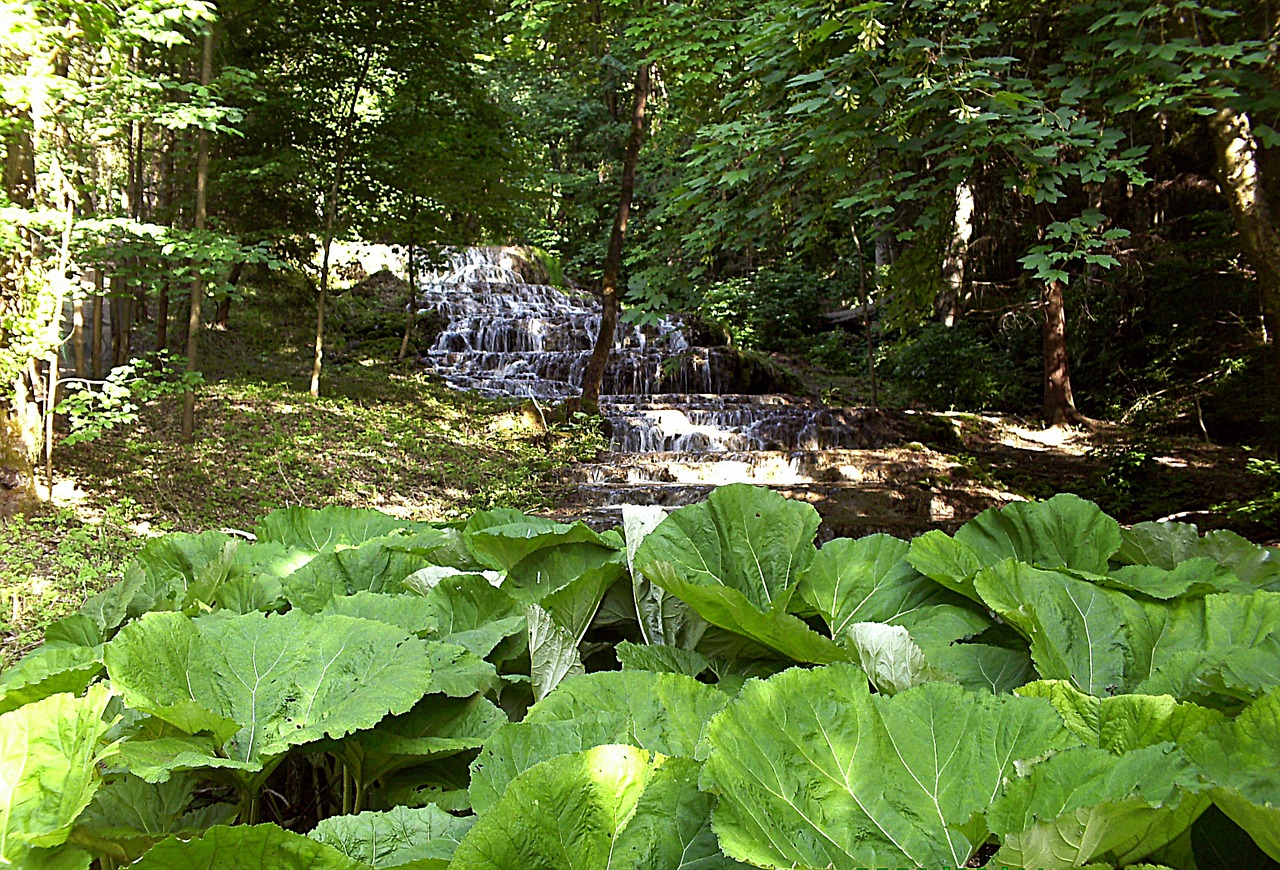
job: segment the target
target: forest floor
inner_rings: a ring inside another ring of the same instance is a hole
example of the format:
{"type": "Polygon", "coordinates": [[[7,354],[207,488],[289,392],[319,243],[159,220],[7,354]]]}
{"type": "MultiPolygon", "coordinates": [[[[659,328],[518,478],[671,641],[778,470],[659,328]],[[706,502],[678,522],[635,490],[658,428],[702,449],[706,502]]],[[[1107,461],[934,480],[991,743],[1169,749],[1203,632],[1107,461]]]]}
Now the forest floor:
{"type": "MultiPolygon", "coordinates": [[[[201,366],[208,381],[197,402],[197,440],[189,446],[179,439],[179,403],[172,398],[143,408],[138,422],[58,451],[54,500],[0,528],[0,667],[39,642],[45,624],[76,609],[86,596],[119,579],[131,555],[151,537],[174,530],[249,529],[269,510],[292,505],[370,507],[418,519],[450,519],[496,505],[548,513],[575,500],[562,468],[595,458],[604,443],[588,426],[542,429],[517,407],[452,392],[411,363],[392,363],[399,336],[344,333],[341,314],[351,299],[339,303],[320,400],[307,396],[313,324],[309,306],[242,305],[233,311],[230,329],[207,332],[201,366]]],[[[1104,424],[1096,432],[1040,430],[1033,422],[991,415],[937,414],[936,435],[916,446],[920,462],[948,469],[948,488],[971,486],[975,500],[995,491],[1014,497],[1045,497],[1064,490],[1086,496],[1126,523],[1175,515],[1205,528],[1232,527],[1264,543],[1280,539],[1275,482],[1250,471],[1253,452],[1185,439],[1159,438],[1104,424]],[[1253,499],[1262,509],[1239,511],[1253,499]]],[[[384,330],[400,316],[384,303],[384,330]]]]}

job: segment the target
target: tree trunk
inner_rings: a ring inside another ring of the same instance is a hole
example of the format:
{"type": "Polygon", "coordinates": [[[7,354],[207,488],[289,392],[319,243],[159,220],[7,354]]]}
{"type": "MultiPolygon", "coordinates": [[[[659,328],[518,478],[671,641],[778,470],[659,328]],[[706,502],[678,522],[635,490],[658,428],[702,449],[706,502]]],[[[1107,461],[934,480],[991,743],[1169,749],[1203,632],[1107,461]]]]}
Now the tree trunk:
{"type": "Polygon", "coordinates": [[[161,284],[157,301],[156,320],[156,331],[155,348],[157,352],[163,351],[167,346],[167,334],[170,300],[169,296],[170,288],[166,280],[161,284]]]}
{"type": "Polygon", "coordinates": [[[95,287],[94,309],[91,342],[91,376],[95,379],[101,379],[103,375],[103,348],[104,306],[106,302],[106,296],[104,282],[103,267],[100,263],[95,271],[94,283],[95,287]]]}
{"type": "Polygon", "coordinates": [[[346,115],[343,122],[331,185],[326,200],[326,204],[321,281],[317,306],[317,320],[314,349],[313,367],[310,385],[310,395],[317,398],[320,393],[320,377],[322,368],[325,312],[329,279],[331,249],[335,231],[341,180],[353,122],[359,98],[370,66],[371,52],[366,49],[358,78],[355,83],[346,115]]]}
{"type": "MultiPolygon", "coordinates": [[[[193,280],[190,292],[190,306],[186,349],[187,363],[186,371],[190,374],[198,371],[199,338],[202,325],[201,307],[204,291],[203,281],[198,276],[193,280]]],[[[199,133],[198,144],[194,226],[197,231],[205,229],[207,217],[207,189],[209,158],[209,132],[202,128],[199,133]]],[[[213,33],[211,25],[204,34],[200,77],[202,87],[207,88],[212,77],[213,33]]],[[[182,429],[182,440],[190,442],[194,437],[194,417],[195,395],[189,388],[184,394],[182,429]]]]}
{"type": "Polygon", "coordinates": [[[610,353],[614,344],[618,312],[618,278],[621,266],[622,248],[634,190],[637,159],[642,143],[645,108],[650,89],[650,64],[641,64],[637,73],[634,88],[634,106],[624,159],[621,190],[604,265],[601,288],[602,317],[594,348],[584,374],[581,407],[589,414],[598,413],[599,398],[610,353]]]}
{"type": "Polygon", "coordinates": [[[1044,313],[1043,334],[1044,384],[1043,417],[1048,426],[1055,427],[1088,422],[1076,408],[1071,385],[1066,340],[1063,282],[1055,280],[1045,284],[1043,295],[1044,313]]]}
{"type": "Polygon", "coordinates": [[[954,326],[958,318],[960,306],[965,297],[964,292],[965,271],[969,244],[973,231],[974,198],[972,189],[967,182],[961,182],[956,188],[953,227],[943,264],[943,290],[938,307],[938,313],[942,322],[949,327],[954,326]]]}
{"type": "MultiPolygon", "coordinates": [[[[226,329],[229,324],[229,315],[232,301],[231,294],[227,293],[219,301],[215,313],[214,324],[221,329],[226,329]]],[[[238,261],[233,264],[228,283],[233,288],[237,288],[243,273],[244,261],[238,261]]]]}
{"type": "Polygon", "coordinates": [[[415,245],[411,242],[408,246],[408,294],[405,327],[401,345],[397,357],[397,362],[402,362],[406,358],[414,324],[417,318],[416,308],[417,304],[415,245]]]}
{"type": "Polygon", "coordinates": [[[1269,206],[1259,162],[1259,147],[1253,134],[1249,115],[1235,109],[1222,107],[1210,119],[1218,158],[1222,190],[1229,202],[1232,214],[1244,248],[1258,280],[1263,303],[1263,317],[1272,346],[1273,384],[1280,384],[1280,297],[1280,233],[1269,206]]]}
{"type": "Polygon", "coordinates": [[[88,374],[84,344],[84,296],[81,288],[77,287],[72,303],[73,309],[73,325],[70,340],[72,344],[73,358],[76,376],[80,378],[88,378],[88,374]]]}

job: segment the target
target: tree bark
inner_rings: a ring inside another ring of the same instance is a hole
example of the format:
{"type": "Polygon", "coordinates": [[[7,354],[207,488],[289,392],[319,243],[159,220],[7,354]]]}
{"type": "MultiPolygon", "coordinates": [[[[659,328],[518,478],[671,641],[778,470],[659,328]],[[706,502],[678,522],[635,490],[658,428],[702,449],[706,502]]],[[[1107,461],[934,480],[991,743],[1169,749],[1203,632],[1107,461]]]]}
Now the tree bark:
{"type": "Polygon", "coordinates": [[[310,395],[317,398],[320,393],[320,377],[322,368],[325,312],[329,280],[331,250],[335,230],[341,179],[358,100],[370,67],[371,51],[365,50],[360,71],[354,86],[350,103],[344,119],[330,188],[327,195],[323,247],[322,269],[317,309],[317,317],[312,374],[310,385],[310,395]]]}
{"type": "Polygon", "coordinates": [[[964,299],[964,287],[966,263],[969,243],[972,237],[973,229],[974,198],[972,187],[966,182],[961,182],[956,188],[952,231],[943,263],[943,294],[939,301],[938,313],[942,322],[949,327],[954,326],[958,318],[961,303],[964,299]]]}
{"type": "Polygon", "coordinates": [[[604,265],[601,286],[602,317],[594,348],[584,374],[581,408],[593,415],[599,411],[599,398],[610,353],[614,344],[618,312],[618,278],[621,266],[623,243],[635,186],[636,165],[642,143],[645,109],[650,90],[651,64],[645,63],[638,69],[634,86],[634,104],[629,135],[624,156],[621,190],[604,265]]]}
{"type": "MultiPolygon", "coordinates": [[[[197,231],[205,229],[207,218],[207,188],[209,161],[209,132],[203,128],[199,131],[198,144],[194,225],[197,231]]],[[[192,282],[190,293],[190,307],[186,351],[187,361],[186,372],[191,373],[197,372],[200,331],[202,327],[201,305],[204,293],[203,281],[197,276],[192,282]]],[[[201,85],[207,89],[212,77],[213,34],[211,26],[204,35],[201,66],[201,85]]],[[[184,394],[182,429],[182,440],[190,442],[194,437],[194,417],[195,395],[189,388],[184,394]]]]}
{"type": "Polygon", "coordinates": [[[82,378],[88,377],[84,344],[84,296],[81,288],[77,288],[72,302],[73,324],[70,340],[72,344],[73,360],[76,376],[82,378]]]}
{"type": "Polygon", "coordinates": [[[1246,254],[1254,269],[1261,291],[1264,322],[1272,345],[1273,384],[1280,384],[1280,296],[1280,233],[1268,202],[1259,161],[1259,147],[1253,134],[1249,115],[1233,108],[1221,107],[1209,120],[1215,140],[1222,190],[1227,199],[1246,254]]]}
{"type": "Polygon", "coordinates": [[[1044,391],[1043,404],[1043,418],[1050,427],[1059,427],[1071,424],[1086,424],[1088,420],[1076,409],[1071,385],[1066,340],[1065,315],[1063,292],[1063,282],[1055,280],[1046,283],[1043,292],[1044,317],[1043,326],[1044,391]]]}
{"type": "Polygon", "coordinates": [[[414,325],[417,318],[417,299],[415,245],[411,242],[408,246],[408,294],[405,327],[401,345],[397,357],[397,362],[402,362],[406,358],[414,325]]]}
{"type": "Polygon", "coordinates": [[[106,301],[106,295],[103,271],[103,265],[99,264],[96,269],[94,279],[95,291],[91,341],[91,376],[95,379],[101,379],[103,375],[103,362],[104,308],[106,301]]]}

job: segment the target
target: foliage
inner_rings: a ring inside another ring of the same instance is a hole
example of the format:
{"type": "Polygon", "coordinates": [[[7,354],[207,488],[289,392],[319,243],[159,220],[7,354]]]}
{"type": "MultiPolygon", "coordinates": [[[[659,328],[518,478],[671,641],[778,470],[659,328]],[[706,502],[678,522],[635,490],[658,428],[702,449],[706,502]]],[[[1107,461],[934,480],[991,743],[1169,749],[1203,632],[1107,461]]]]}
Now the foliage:
{"type": "Polygon", "coordinates": [[[517,860],[547,866],[962,866],[984,851],[1005,864],[1066,868],[1155,862],[1189,869],[1201,817],[1233,829],[1275,859],[1274,719],[1280,699],[1280,554],[1233,535],[1170,522],[1124,528],[1074,495],[989,510],[950,536],[935,532],[908,543],[883,534],[813,547],[813,509],[764,490],[732,485],[670,515],[630,510],[621,529],[599,533],[506,510],[480,511],[461,523],[422,523],[346,508],[280,510],[263,518],[250,542],[215,532],[159,538],[143,549],[121,582],[48,629],[45,645],[0,676],[0,704],[18,780],[2,776],[6,858],[141,860],[140,866],[243,867],[243,855],[269,848],[288,867],[505,867],[517,860]],[[74,800],[49,807],[22,797],[29,778],[76,779],[74,800]],[[281,793],[302,783],[315,813],[300,815],[281,793]],[[93,719],[82,738],[54,741],[62,723],[93,719]],[[537,648],[550,642],[562,667],[548,679],[537,648]],[[595,652],[616,645],[621,673],[595,652]]]}
{"type": "Polygon", "coordinates": [[[898,386],[914,401],[929,407],[974,410],[993,408],[1015,408],[1026,405],[1026,398],[1018,379],[1010,377],[1011,361],[1006,355],[986,342],[974,328],[964,324],[949,328],[937,323],[925,325],[913,335],[887,346],[884,351],[891,374],[898,386]]]}
{"type": "Polygon", "coordinates": [[[185,371],[185,360],[162,352],[154,358],[137,358],[124,365],[113,367],[96,392],[89,383],[73,378],[68,395],[57,405],[56,412],[66,416],[70,432],[62,441],[67,445],[95,439],[108,429],[138,421],[139,407],[163,396],[193,391],[203,384],[203,376],[198,372],[185,371]]]}

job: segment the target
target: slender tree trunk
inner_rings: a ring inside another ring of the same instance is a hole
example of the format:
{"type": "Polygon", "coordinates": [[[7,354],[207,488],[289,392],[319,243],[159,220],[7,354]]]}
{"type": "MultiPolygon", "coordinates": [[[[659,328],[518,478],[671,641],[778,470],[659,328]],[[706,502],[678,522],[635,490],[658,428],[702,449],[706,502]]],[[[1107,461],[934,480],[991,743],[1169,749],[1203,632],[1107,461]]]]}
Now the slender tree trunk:
{"type": "Polygon", "coordinates": [[[1273,384],[1280,384],[1280,234],[1265,191],[1259,159],[1259,147],[1253,133],[1249,115],[1235,109],[1222,107],[1210,118],[1210,126],[1214,135],[1223,192],[1226,196],[1245,251],[1257,277],[1262,297],[1264,321],[1271,341],[1273,366],[1273,384]]]}
{"type": "MultiPolygon", "coordinates": [[[[227,329],[229,322],[229,314],[231,309],[232,295],[228,293],[221,298],[216,309],[214,320],[215,325],[222,329],[227,329]]],[[[237,288],[242,276],[244,267],[243,261],[238,261],[233,264],[228,283],[233,288],[237,288]]]]}
{"type": "Polygon", "coordinates": [[[95,291],[91,344],[91,366],[92,378],[101,380],[103,368],[104,307],[106,300],[103,267],[100,263],[96,270],[94,279],[95,291]]]}
{"type": "Polygon", "coordinates": [[[1055,427],[1088,422],[1075,406],[1070,377],[1066,337],[1063,283],[1056,280],[1046,283],[1043,292],[1044,315],[1043,330],[1044,386],[1043,415],[1046,424],[1055,427]]]}
{"type": "Polygon", "coordinates": [[[86,362],[84,343],[84,299],[82,289],[77,288],[72,304],[73,325],[70,340],[72,344],[73,358],[76,376],[82,378],[89,377],[86,362]]]}
{"type": "MultiPolygon", "coordinates": [[[[186,349],[187,363],[186,372],[191,373],[198,371],[198,357],[200,333],[202,326],[201,305],[204,293],[203,282],[198,276],[193,280],[190,292],[190,306],[186,349]]],[[[198,144],[194,226],[197,231],[205,229],[207,214],[207,189],[209,158],[209,132],[202,128],[199,133],[198,144]]],[[[207,88],[212,77],[213,33],[211,25],[204,35],[200,78],[202,86],[207,88]]],[[[190,442],[194,437],[194,418],[195,396],[193,391],[189,389],[184,393],[182,428],[182,440],[190,442]]]]}
{"type": "Polygon", "coordinates": [[[584,374],[581,407],[590,414],[598,413],[599,398],[610,353],[614,344],[618,312],[618,278],[621,266],[623,243],[634,191],[636,168],[639,152],[642,144],[645,109],[650,90],[651,65],[647,63],[641,65],[637,72],[634,88],[634,105],[624,159],[621,190],[604,265],[601,287],[602,317],[594,348],[584,374]]]}
{"type": "Polygon", "coordinates": [[[408,246],[408,290],[407,309],[404,334],[397,358],[397,362],[401,362],[406,358],[413,328],[417,318],[417,299],[415,245],[411,242],[408,246]]]}
{"type": "Polygon", "coordinates": [[[167,333],[168,325],[170,300],[169,296],[170,288],[168,281],[164,281],[159,288],[156,315],[156,331],[155,348],[157,352],[163,351],[167,346],[167,333]]]}
{"type": "Polygon", "coordinates": [[[371,52],[365,51],[359,75],[355,83],[341,133],[335,168],[326,202],[321,281],[317,306],[317,317],[312,374],[310,385],[310,395],[317,398],[320,393],[320,377],[322,368],[325,312],[328,291],[331,251],[335,230],[341,179],[343,174],[343,167],[350,142],[351,130],[359,98],[370,66],[371,52]]]}
{"type": "Polygon", "coordinates": [[[956,189],[952,232],[943,264],[943,290],[938,309],[941,321],[948,327],[954,326],[958,317],[960,306],[965,297],[964,288],[966,264],[969,243],[972,237],[974,204],[973,190],[967,182],[961,182],[956,189]]]}

